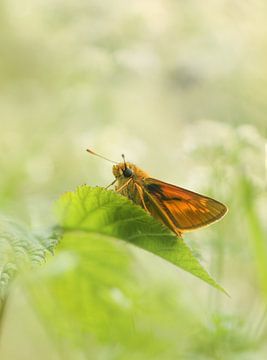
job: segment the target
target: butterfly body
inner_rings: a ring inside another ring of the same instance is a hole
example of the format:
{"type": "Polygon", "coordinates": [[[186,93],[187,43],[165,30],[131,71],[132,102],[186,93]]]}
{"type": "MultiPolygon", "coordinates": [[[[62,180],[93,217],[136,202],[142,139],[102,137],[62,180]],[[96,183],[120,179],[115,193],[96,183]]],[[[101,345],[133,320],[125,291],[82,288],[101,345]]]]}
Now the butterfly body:
{"type": "Polygon", "coordinates": [[[224,216],[227,211],[227,207],[218,201],[211,198],[161,181],[150,177],[146,172],[142,170],[134,164],[127,162],[123,162],[113,166],[112,172],[115,177],[115,190],[122,195],[127,197],[163,223],[179,236],[184,232],[189,231],[206,226],[218,220],[224,216]]]}
{"type": "Polygon", "coordinates": [[[141,187],[140,189],[142,181],[150,176],[145,172],[132,163],[126,162],[126,163],[119,163],[118,165],[114,165],[112,171],[115,177],[116,181],[115,190],[122,195],[127,197],[134,202],[134,203],[143,207],[142,200],[140,195],[141,187]],[[123,170],[125,173],[125,164],[126,164],[126,169],[128,169],[132,172],[130,177],[124,176],[123,170]],[[139,185],[139,190],[138,188],[139,185]]]}

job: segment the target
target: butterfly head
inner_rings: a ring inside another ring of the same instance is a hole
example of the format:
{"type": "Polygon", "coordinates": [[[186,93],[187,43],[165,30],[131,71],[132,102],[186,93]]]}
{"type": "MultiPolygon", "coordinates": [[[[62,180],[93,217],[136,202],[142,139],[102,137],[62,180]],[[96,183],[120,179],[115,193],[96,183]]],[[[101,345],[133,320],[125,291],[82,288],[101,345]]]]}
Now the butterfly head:
{"type": "Polygon", "coordinates": [[[124,155],[122,155],[124,161],[116,165],[114,165],[112,171],[115,178],[122,177],[126,178],[130,178],[134,175],[136,166],[133,164],[125,161],[124,155]]]}
{"type": "Polygon", "coordinates": [[[116,165],[114,165],[112,170],[115,177],[116,178],[120,177],[129,178],[133,177],[135,168],[136,168],[134,164],[130,163],[125,161],[125,157],[124,154],[122,154],[123,162],[116,165]]]}

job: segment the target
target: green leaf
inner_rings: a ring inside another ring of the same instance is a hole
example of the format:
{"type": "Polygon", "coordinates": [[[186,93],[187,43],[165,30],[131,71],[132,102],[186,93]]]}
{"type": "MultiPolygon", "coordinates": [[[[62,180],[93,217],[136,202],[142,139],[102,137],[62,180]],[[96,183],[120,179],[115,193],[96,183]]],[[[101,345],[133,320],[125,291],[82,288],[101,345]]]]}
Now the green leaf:
{"type": "Polygon", "coordinates": [[[135,205],[126,198],[112,191],[108,191],[102,188],[93,188],[85,185],[80,187],[74,192],[65,193],[57,203],[57,212],[59,217],[60,225],[66,233],[77,231],[97,236],[103,235],[125,241],[157,255],[171,263],[194,275],[216,288],[226,293],[224,289],[216,282],[202,266],[192,253],[189,247],[185,244],[183,240],[178,238],[164,226],[148,214],[140,207],[135,205]]]}
{"type": "Polygon", "coordinates": [[[52,241],[51,234],[35,234],[31,232],[23,225],[4,217],[0,217],[0,306],[4,300],[5,300],[11,280],[13,279],[17,272],[26,268],[27,267],[33,267],[40,264],[44,261],[46,252],[54,247],[56,243],[56,239],[52,241]]]}
{"type": "MultiPolygon", "coordinates": [[[[81,231],[67,231],[63,236],[58,246],[54,257],[50,257],[45,266],[40,267],[33,272],[28,272],[24,278],[20,297],[23,297],[23,291],[26,291],[26,295],[38,316],[40,323],[51,339],[54,347],[50,352],[60,354],[59,358],[68,360],[77,359],[115,360],[126,359],[134,360],[143,359],[181,359],[186,346],[190,349],[192,340],[187,341],[183,335],[185,326],[196,329],[199,323],[187,302],[182,302],[181,287],[176,282],[175,272],[169,266],[164,267],[165,280],[154,275],[162,273],[148,253],[148,261],[142,257],[135,256],[139,249],[130,252],[126,243],[110,237],[95,233],[89,233],[81,231]]],[[[26,309],[16,309],[9,306],[8,310],[15,319],[14,331],[6,329],[15,338],[10,346],[14,347],[14,341],[21,338],[21,334],[16,333],[18,317],[21,320],[21,313],[28,314],[26,309]]],[[[32,336],[27,337],[22,344],[28,343],[28,348],[32,349],[32,336]]],[[[35,324],[29,324],[29,320],[26,326],[31,328],[31,332],[35,335],[35,324]]],[[[15,301],[19,298],[15,293],[15,301]]],[[[15,303],[11,300],[11,305],[15,303]]]]}
{"type": "Polygon", "coordinates": [[[202,267],[186,245],[166,228],[129,200],[111,191],[83,186],[73,192],[64,194],[56,205],[62,231],[62,237],[56,249],[54,257],[50,257],[49,261],[37,271],[26,273],[22,280],[22,288],[37,314],[46,332],[53,340],[57,353],[64,359],[138,359],[183,358],[184,348],[191,348],[191,339],[185,343],[185,337],[176,335],[183,334],[185,327],[197,328],[198,320],[194,318],[186,303],[182,305],[181,287],[172,268],[161,263],[162,269],[157,265],[157,257],[151,262],[153,253],[195,275],[217,288],[222,290],[202,267]],[[144,253],[139,257],[140,248],[151,253],[144,253]],[[164,279],[158,276],[164,272],[164,279]]]}

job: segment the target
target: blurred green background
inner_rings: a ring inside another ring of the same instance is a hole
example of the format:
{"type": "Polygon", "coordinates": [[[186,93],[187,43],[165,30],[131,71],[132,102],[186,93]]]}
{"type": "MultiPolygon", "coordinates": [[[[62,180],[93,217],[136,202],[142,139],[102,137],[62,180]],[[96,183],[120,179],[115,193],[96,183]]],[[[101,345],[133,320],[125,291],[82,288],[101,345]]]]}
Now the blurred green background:
{"type": "MultiPolygon", "coordinates": [[[[144,300],[135,303],[143,320],[147,338],[137,328],[130,337],[125,336],[127,324],[123,322],[117,332],[124,336],[124,352],[108,350],[109,339],[102,337],[91,345],[92,358],[107,359],[127,358],[184,359],[264,359],[267,355],[266,303],[267,299],[267,211],[266,178],[267,48],[267,4],[264,0],[203,2],[164,0],[127,1],[43,0],[33,1],[3,0],[0,4],[0,125],[0,205],[2,214],[26,223],[33,229],[45,228],[55,222],[51,205],[62,193],[82,184],[105,186],[112,181],[111,165],[105,161],[90,156],[84,151],[88,147],[116,161],[125,153],[127,160],[135,163],[154,177],[212,196],[228,205],[229,212],[223,221],[207,229],[185,235],[185,239],[212,274],[230,292],[230,299],[198,280],[146,254],[135,254],[148,276],[137,282],[136,298],[144,300]],[[166,341],[165,348],[157,347],[158,340],[153,339],[156,329],[166,341]],[[132,347],[140,350],[135,357],[125,356],[133,353],[132,347]]],[[[2,356],[7,359],[24,359],[16,348],[22,344],[28,359],[34,343],[35,355],[42,353],[44,358],[57,356],[38,316],[25,325],[34,316],[29,305],[17,295],[7,315],[8,323],[3,329],[2,356]]],[[[136,308],[130,315],[134,319],[136,308]]]]}

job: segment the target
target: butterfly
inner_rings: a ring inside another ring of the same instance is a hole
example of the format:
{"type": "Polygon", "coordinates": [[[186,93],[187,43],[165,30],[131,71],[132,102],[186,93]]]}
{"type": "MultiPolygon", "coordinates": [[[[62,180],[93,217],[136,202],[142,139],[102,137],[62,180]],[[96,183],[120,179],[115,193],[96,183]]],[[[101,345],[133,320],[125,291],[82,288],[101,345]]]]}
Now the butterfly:
{"type": "Polygon", "coordinates": [[[204,227],[219,220],[225,215],[228,210],[226,206],[220,202],[212,198],[162,181],[151,177],[144,171],[132,163],[126,161],[122,154],[123,162],[117,163],[98,154],[87,148],[88,152],[105,159],[114,163],[112,170],[115,179],[107,188],[115,184],[115,191],[128,198],[136,204],[140,206],[152,216],[160,221],[179,237],[185,232],[190,231],[204,227]]]}

